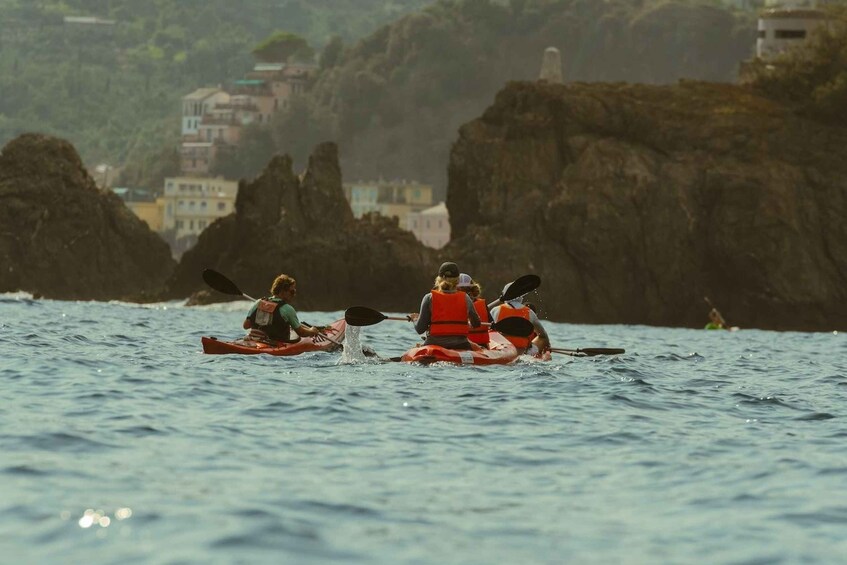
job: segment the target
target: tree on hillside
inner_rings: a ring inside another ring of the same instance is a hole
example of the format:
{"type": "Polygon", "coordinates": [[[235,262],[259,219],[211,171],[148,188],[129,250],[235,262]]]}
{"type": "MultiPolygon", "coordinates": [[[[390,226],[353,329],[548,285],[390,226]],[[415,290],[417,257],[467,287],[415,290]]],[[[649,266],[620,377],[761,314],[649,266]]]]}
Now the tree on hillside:
{"type": "Polygon", "coordinates": [[[279,31],[271,35],[255,47],[252,52],[257,59],[266,62],[286,62],[291,58],[301,61],[311,61],[314,56],[314,51],[302,37],[292,33],[279,31]]]}

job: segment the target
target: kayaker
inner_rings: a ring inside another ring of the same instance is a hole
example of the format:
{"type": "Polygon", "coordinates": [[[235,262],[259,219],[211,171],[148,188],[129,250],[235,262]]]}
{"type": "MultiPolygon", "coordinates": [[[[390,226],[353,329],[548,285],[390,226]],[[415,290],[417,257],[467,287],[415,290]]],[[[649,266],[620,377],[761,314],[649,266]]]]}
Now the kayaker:
{"type": "Polygon", "coordinates": [[[415,324],[415,329],[419,334],[427,333],[424,345],[436,345],[450,349],[463,350],[473,350],[474,346],[468,339],[469,329],[468,321],[473,328],[478,328],[481,324],[479,316],[475,310],[472,299],[464,292],[458,291],[457,286],[460,274],[457,265],[452,262],[446,262],[441,265],[432,291],[423,297],[419,313],[410,313],[410,318],[415,324]]]}
{"type": "MultiPolygon", "coordinates": [[[[515,345],[518,350],[531,355],[536,355],[550,348],[550,341],[547,333],[535,312],[523,303],[523,297],[521,296],[501,304],[499,299],[490,304],[492,321],[497,322],[510,317],[521,317],[530,321],[533,325],[535,338],[514,336],[504,336],[515,345]]],[[[502,294],[506,293],[512,283],[508,283],[503,289],[502,294]]]]}
{"type": "Polygon", "coordinates": [[[330,328],[317,326],[308,327],[300,322],[296,312],[290,303],[295,298],[297,293],[296,280],[285,274],[281,274],[274,279],[270,290],[271,295],[256,301],[249,312],[243,324],[244,329],[250,330],[248,338],[258,341],[266,341],[270,340],[293,343],[300,339],[292,339],[290,333],[292,329],[299,337],[318,336],[330,328]]]}
{"type": "MultiPolygon", "coordinates": [[[[470,296],[473,303],[474,308],[482,323],[491,323],[490,315],[485,300],[480,297],[481,291],[481,287],[469,274],[461,273],[457,285],[458,290],[465,292],[470,296]]],[[[471,342],[487,348],[489,340],[489,334],[487,326],[482,325],[475,328],[470,328],[468,338],[471,342]]]]}
{"type": "Polygon", "coordinates": [[[724,321],[720,313],[714,308],[712,308],[709,313],[709,317],[710,321],[706,325],[704,329],[710,330],[714,330],[725,329],[724,321]]]}

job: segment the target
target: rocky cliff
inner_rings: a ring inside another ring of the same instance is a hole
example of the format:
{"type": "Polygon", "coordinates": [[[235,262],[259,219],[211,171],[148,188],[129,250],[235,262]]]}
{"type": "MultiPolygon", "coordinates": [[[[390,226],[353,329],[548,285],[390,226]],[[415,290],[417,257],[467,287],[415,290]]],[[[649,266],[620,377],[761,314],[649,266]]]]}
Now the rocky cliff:
{"type": "MultiPolygon", "coordinates": [[[[434,252],[422,246],[412,234],[397,227],[396,221],[376,216],[355,220],[343,194],[337,149],[333,143],[323,143],[315,149],[302,176],[294,175],[290,156],[276,156],[253,182],[241,182],[234,213],[215,222],[202,233],[196,246],[184,255],[168,286],[168,296],[181,297],[201,291],[207,294],[200,275],[204,268],[214,268],[232,279],[243,292],[255,297],[267,295],[273,278],[283,272],[298,280],[297,308],[308,310],[339,310],[358,304],[403,311],[415,309],[431,281],[435,266],[434,252]]],[[[213,292],[207,299],[219,299],[221,295],[213,292]]],[[[194,299],[204,301],[203,294],[194,299]]]]}
{"type": "Polygon", "coordinates": [[[542,310],[552,319],[576,322],[703,326],[707,309],[703,296],[709,296],[733,326],[826,331],[847,325],[847,130],[799,119],[790,110],[731,85],[687,82],[672,86],[612,84],[547,85],[540,83],[510,83],[480,118],[463,126],[450,158],[448,200],[454,239],[445,251],[474,276],[497,285],[523,272],[536,272],[544,278],[542,310]]]}
{"type": "Polygon", "coordinates": [[[159,290],[175,266],[168,245],[131,212],[115,194],[98,190],[73,147],[65,141],[43,135],[26,134],[8,143],[0,154],[0,292],[25,291],[48,298],[65,299],[124,299],[141,300],[159,290]]]}

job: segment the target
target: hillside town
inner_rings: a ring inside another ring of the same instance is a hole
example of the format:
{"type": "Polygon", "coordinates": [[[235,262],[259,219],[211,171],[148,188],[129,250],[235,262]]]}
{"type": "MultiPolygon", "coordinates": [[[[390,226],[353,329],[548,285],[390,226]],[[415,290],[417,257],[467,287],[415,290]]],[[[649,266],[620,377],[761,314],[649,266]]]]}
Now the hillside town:
{"type": "MultiPolygon", "coordinates": [[[[318,65],[289,59],[282,62],[257,61],[248,73],[228,86],[200,87],[182,97],[181,109],[180,176],[166,178],[162,187],[135,188],[113,187],[130,209],[166,240],[177,258],[195,244],[200,233],[217,219],[233,212],[238,191],[238,180],[213,175],[215,159],[223,152],[239,145],[245,127],[256,124],[269,125],[275,114],[288,110],[297,96],[308,96],[308,86],[318,71],[318,65]]],[[[409,231],[426,246],[437,249],[443,247],[450,239],[450,222],[445,202],[434,202],[433,187],[413,180],[379,178],[344,183],[344,193],[356,219],[371,212],[395,219],[400,227],[409,231]]],[[[770,64],[777,55],[806,40],[817,27],[826,23],[826,15],[821,9],[828,1],[726,0],[738,9],[759,11],[755,56],[739,63],[738,79],[742,84],[755,68],[770,64]]],[[[551,47],[544,55],[539,78],[550,82],[562,82],[561,65],[557,50],[551,47]]],[[[104,186],[108,186],[108,168],[101,164],[95,176],[104,186]]]]}
{"type": "MultiPolygon", "coordinates": [[[[250,72],[226,89],[222,86],[199,88],[183,97],[181,108],[180,176],[166,178],[163,187],[148,189],[118,187],[112,188],[141,219],[168,241],[176,258],[195,244],[200,233],[214,221],[233,212],[238,191],[238,180],[213,175],[214,162],[221,152],[240,143],[244,128],[252,124],[268,125],[277,112],[286,111],[296,97],[306,95],[308,84],[317,71],[317,65],[289,60],[285,62],[257,61],[250,72]]],[[[400,227],[410,231],[427,246],[439,249],[449,241],[449,221],[445,204],[433,202],[433,187],[415,181],[375,179],[345,183],[344,191],[355,217],[359,218],[368,213],[375,213],[396,219],[400,227]]]]}

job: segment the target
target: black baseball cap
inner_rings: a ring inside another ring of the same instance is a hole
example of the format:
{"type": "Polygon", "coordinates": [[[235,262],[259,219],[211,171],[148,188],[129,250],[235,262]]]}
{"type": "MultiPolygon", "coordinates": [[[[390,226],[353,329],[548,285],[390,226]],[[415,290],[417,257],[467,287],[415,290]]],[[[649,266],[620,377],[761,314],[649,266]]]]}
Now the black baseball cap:
{"type": "Polygon", "coordinates": [[[457,265],[453,262],[444,262],[439,269],[438,276],[451,277],[459,277],[459,270],[457,265]]]}

